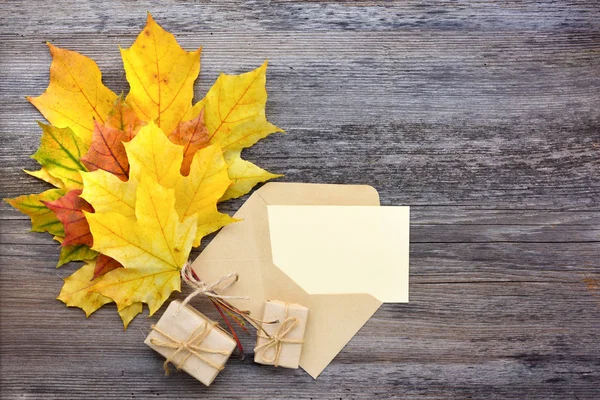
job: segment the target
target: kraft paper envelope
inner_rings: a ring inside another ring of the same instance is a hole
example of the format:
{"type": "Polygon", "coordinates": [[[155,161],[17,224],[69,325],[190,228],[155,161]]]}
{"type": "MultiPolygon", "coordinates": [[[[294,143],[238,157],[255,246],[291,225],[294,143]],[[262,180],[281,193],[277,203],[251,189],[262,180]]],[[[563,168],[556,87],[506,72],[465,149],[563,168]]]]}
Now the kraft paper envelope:
{"type": "Polygon", "coordinates": [[[227,295],[250,296],[250,300],[229,300],[237,307],[248,310],[257,318],[262,316],[265,300],[273,299],[302,304],[309,308],[309,315],[300,362],[300,366],[313,377],[317,377],[384,302],[408,302],[408,232],[409,226],[408,207],[379,207],[379,196],[373,187],[362,185],[335,185],[288,183],[268,183],[252,194],[234,216],[242,221],[223,228],[194,262],[193,267],[197,275],[206,282],[211,282],[230,272],[239,272],[240,280],[227,291],[227,295]]]}

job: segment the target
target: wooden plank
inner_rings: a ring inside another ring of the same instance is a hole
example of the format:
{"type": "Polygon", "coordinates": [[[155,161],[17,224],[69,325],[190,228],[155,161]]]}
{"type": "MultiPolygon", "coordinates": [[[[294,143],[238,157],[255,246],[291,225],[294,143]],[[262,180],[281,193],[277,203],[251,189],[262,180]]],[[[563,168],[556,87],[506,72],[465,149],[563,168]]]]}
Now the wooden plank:
{"type": "Polygon", "coordinates": [[[20,34],[29,35],[45,31],[69,34],[84,33],[126,34],[142,27],[147,11],[151,11],[156,18],[163,20],[169,30],[179,33],[186,32],[232,30],[239,32],[252,31],[300,31],[323,30],[336,31],[359,30],[440,30],[458,29],[472,31],[508,30],[549,31],[597,30],[600,25],[598,18],[598,4],[593,1],[524,1],[512,0],[499,2],[475,1],[460,3],[449,1],[437,1],[430,4],[416,0],[390,1],[358,1],[354,0],[332,1],[317,1],[278,0],[261,3],[224,0],[217,3],[204,1],[184,2],[169,0],[157,2],[147,2],[142,6],[137,3],[113,1],[105,1],[100,4],[73,0],[41,1],[36,9],[24,10],[20,0],[5,0],[2,7],[6,15],[0,34],[20,34]]]}
{"type": "MultiPolygon", "coordinates": [[[[600,244],[600,225],[528,225],[512,224],[508,225],[486,224],[421,224],[413,222],[411,226],[411,243],[479,243],[502,242],[525,243],[580,243],[587,242],[600,244]]],[[[43,234],[32,234],[27,232],[28,222],[21,220],[6,220],[2,223],[6,230],[0,243],[4,244],[49,243],[50,236],[43,234]]]]}

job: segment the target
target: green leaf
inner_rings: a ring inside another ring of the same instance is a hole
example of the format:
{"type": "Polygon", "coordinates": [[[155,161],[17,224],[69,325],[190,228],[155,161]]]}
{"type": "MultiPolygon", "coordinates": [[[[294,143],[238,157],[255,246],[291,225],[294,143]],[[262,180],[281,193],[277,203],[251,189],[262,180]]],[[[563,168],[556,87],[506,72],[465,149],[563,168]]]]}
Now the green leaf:
{"type": "Polygon", "coordinates": [[[88,147],[73,132],[70,128],[60,128],[40,123],[39,124],[43,131],[41,139],[40,147],[32,157],[42,165],[50,175],[64,182],[67,191],[74,189],[81,189],[83,185],[79,171],[88,171],[79,159],[88,151],[88,147]]]}
{"type": "Polygon", "coordinates": [[[58,219],[53,212],[44,205],[41,201],[53,201],[63,196],[66,192],[61,189],[50,189],[46,191],[38,194],[25,195],[13,198],[3,200],[31,218],[32,228],[31,230],[35,232],[48,232],[53,235],[60,236],[64,236],[64,231],[62,223],[58,219]]]}
{"type": "Polygon", "coordinates": [[[69,262],[74,261],[87,261],[95,259],[98,255],[98,253],[85,244],[78,244],[80,245],[65,246],[61,247],[61,249],[58,263],[57,264],[57,268],[69,262]]]}

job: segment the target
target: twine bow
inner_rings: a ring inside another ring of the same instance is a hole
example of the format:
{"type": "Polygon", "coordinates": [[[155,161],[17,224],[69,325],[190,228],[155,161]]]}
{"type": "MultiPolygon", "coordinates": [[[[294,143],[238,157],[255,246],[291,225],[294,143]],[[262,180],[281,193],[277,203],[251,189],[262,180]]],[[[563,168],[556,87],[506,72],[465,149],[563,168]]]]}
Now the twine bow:
{"type": "Polygon", "coordinates": [[[175,349],[175,350],[165,361],[163,365],[166,374],[169,375],[170,371],[168,367],[168,363],[172,363],[178,370],[182,368],[186,361],[193,355],[201,360],[208,365],[220,371],[224,368],[223,365],[217,365],[206,357],[201,353],[229,355],[228,351],[207,348],[201,346],[202,342],[206,339],[212,330],[218,323],[211,321],[204,324],[194,331],[187,340],[180,340],[173,337],[153,324],[150,328],[165,337],[169,341],[163,341],[152,338],[150,341],[153,345],[175,349]],[[179,362],[175,362],[175,357],[182,352],[187,352],[179,362]]]}
{"type": "Polygon", "coordinates": [[[217,291],[224,292],[239,280],[239,274],[235,272],[234,273],[230,273],[220,278],[211,284],[207,284],[203,281],[195,276],[191,268],[191,265],[188,261],[181,270],[181,275],[182,281],[195,290],[184,299],[178,311],[187,305],[190,301],[190,300],[199,295],[205,295],[205,296],[217,299],[240,299],[247,300],[250,298],[246,296],[231,296],[218,294],[217,291]]]}
{"type": "Polygon", "coordinates": [[[300,322],[296,317],[288,317],[288,306],[286,305],[285,313],[286,319],[280,324],[279,328],[275,333],[268,336],[263,335],[262,332],[258,332],[257,336],[268,340],[254,349],[255,353],[262,352],[261,356],[264,362],[268,364],[272,364],[277,368],[279,365],[279,360],[282,349],[282,345],[287,343],[292,344],[302,344],[303,340],[285,338],[300,322]],[[267,353],[272,349],[274,356],[267,358],[267,353]]]}

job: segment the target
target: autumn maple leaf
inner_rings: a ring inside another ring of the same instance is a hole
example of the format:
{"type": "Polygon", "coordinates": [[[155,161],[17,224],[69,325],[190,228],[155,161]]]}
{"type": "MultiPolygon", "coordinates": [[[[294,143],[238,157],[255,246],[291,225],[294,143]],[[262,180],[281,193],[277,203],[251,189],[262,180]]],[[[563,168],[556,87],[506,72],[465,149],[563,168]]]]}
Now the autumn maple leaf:
{"type": "MultiPolygon", "coordinates": [[[[191,219],[195,222],[191,246],[198,246],[204,236],[235,220],[226,214],[219,213],[216,206],[218,200],[229,187],[230,182],[221,149],[216,145],[211,145],[196,152],[190,165],[188,176],[182,176],[181,169],[184,157],[184,147],[172,143],[155,123],[150,123],[139,130],[134,139],[124,145],[127,157],[130,163],[129,179],[125,181],[110,173],[103,170],[82,173],[84,188],[81,196],[94,207],[95,213],[85,213],[94,239],[93,249],[118,261],[127,269],[143,269],[142,273],[111,271],[100,277],[98,286],[86,286],[86,290],[99,292],[115,301],[119,307],[127,307],[133,304],[120,298],[119,291],[124,289],[114,282],[126,278],[137,284],[156,275],[162,281],[168,278],[166,288],[179,289],[179,276],[169,272],[166,264],[157,263],[157,259],[168,260],[171,268],[181,268],[187,259],[190,250],[178,244],[167,244],[160,248],[155,234],[161,232],[165,241],[182,236],[175,230],[157,224],[175,217],[180,224],[191,219]],[[144,181],[153,183],[153,197],[148,197],[147,188],[142,192],[146,197],[140,198],[140,187],[144,181]],[[174,261],[172,257],[181,253],[183,247],[186,258],[178,258],[174,261]],[[108,280],[103,279],[116,279],[107,287],[103,286],[108,280]],[[156,218],[150,225],[148,214],[156,218]]],[[[127,299],[156,299],[149,303],[151,310],[163,298],[157,286],[141,285],[139,289],[140,293],[129,293],[127,299]]],[[[80,304],[68,297],[69,304],[88,308],[90,304],[80,304]]],[[[100,256],[94,266],[95,271],[94,278],[99,276],[100,256]]],[[[73,289],[66,282],[64,290],[70,294],[73,289]]]]}
{"type": "Polygon", "coordinates": [[[85,166],[81,163],[80,158],[87,152],[88,146],[69,128],[57,128],[51,125],[40,124],[39,124],[42,129],[42,134],[40,147],[32,156],[49,174],[63,182],[66,190],[79,189],[82,187],[80,172],[86,170],[85,166]]]}
{"type": "Polygon", "coordinates": [[[111,173],[124,181],[127,180],[129,172],[129,164],[125,152],[123,144],[127,139],[124,133],[117,129],[107,127],[96,122],[92,140],[92,144],[88,152],[81,160],[90,171],[101,169],[111,173]]]}
{"type": "Polygon", "coordinates": [[[139,117],[146,121],[153,121],[168,135],[181,122],[191,106],[193,95],[193,85],[199,73],[201,48],[189,53],[181,48],[172,34],[166,31],[155,22],[149,13],[146,25],[133,44],[129,49],[121,49],[121,54],[123,61],[127,79],[130,85],[130,91],[126,98],[127,102],[132,106],[139,117]]]}
{"type": "Polygon", "coordinates": [[[233,183],[220,201],[242,196],[247,193],[257,184],[281,176],[269,172],[240,157],[242,149],[252,146],[259,140],[275,132],[283,132],[283,130],[268,122],[265,115],[265,108],[267,99],[266,84],[266,75],[267,61],[262,66],[250,72],[239,75],[231,75],[221,74],[204,99],[197,103],[192,109],[188,115],[195,115],[204,112],[204,119],[209,135],[209,144],[218,143],[222,149],[229,168],[228,173],[233,183]]]}
{"type": "MultiPolygon", "coordinates": [[[[135,220],[114,212],[98,212],[86,214],[94,239],[94,249],[108,255],[118,261],[125,267],[113,270],[89,282],[80,279],[81,271],[66,279],[59,298],[69,306],[77,306],[89,312],[95,309],[98,302],[98,294],[109,298],[116,302],[119,312],[137,303],[147,303],[150,309],[150,316],[156,311],[174,290],[180,290],[180,279],[179,272],[187,260],[196,234],[198,215],[192,215],[181,221],[175,209],[175,194],[173,189],[164,188],[150,175],[142,177],[136,189],[135,220]]],[[[83,267],[86,276],[93,277],[93,269],[88,265],[83,267]]]]}
{"type": "Polygon", "coordinates": [[[34,98],[30,97],[27,98],[44,116],[52,125],[61,128],[69,127],[85,146],[90,146],[94,119],[104,124],[104,119],[113,106],[117,96],[101,82],[102,76],[98,67],[93,60],[76,52],[62,49],[48,43],[52,59],[50,70],[50,84],[42,95],[34,98]]]}

